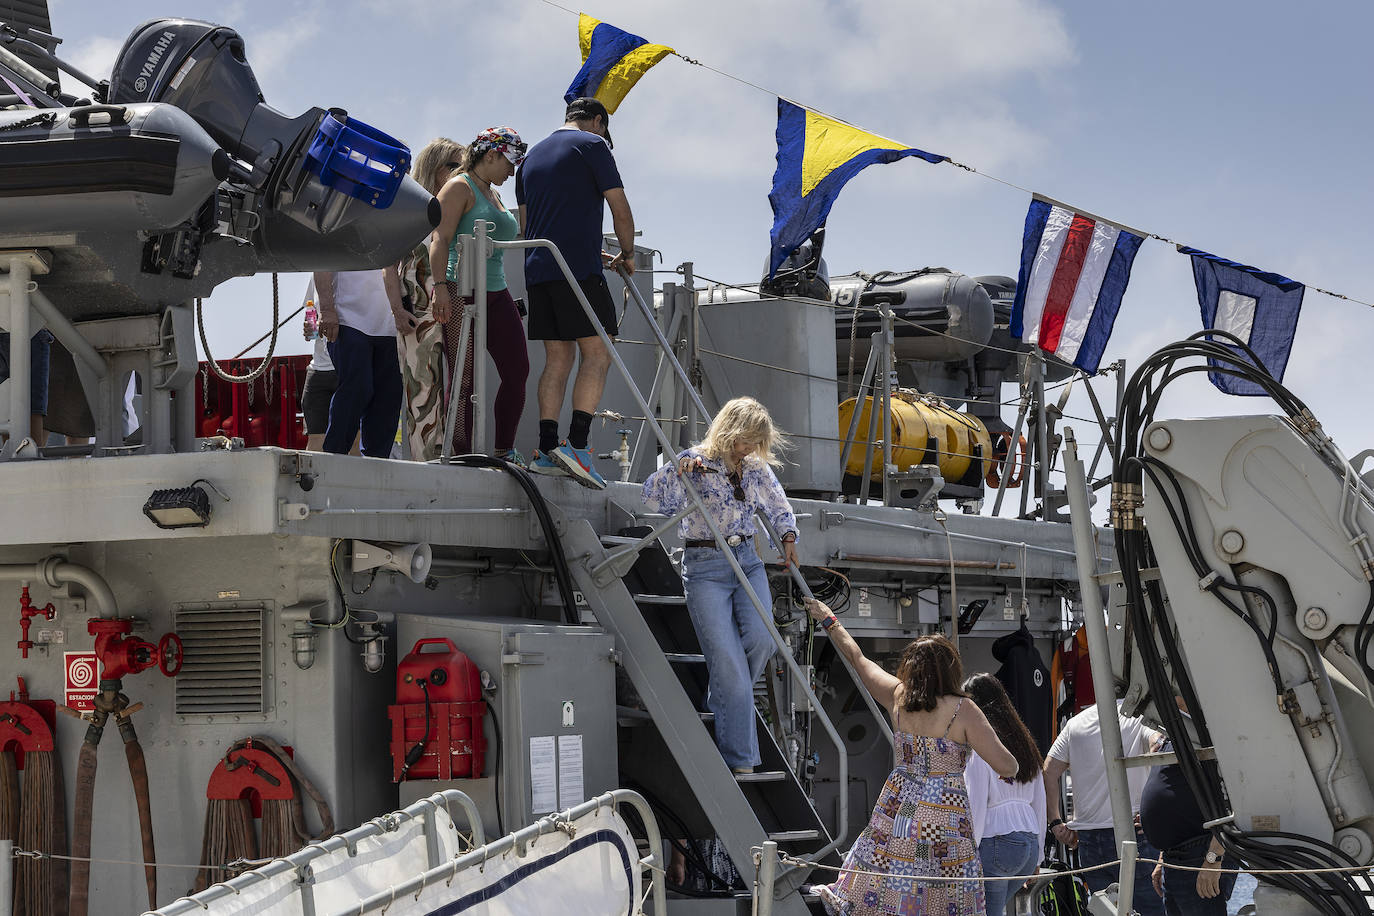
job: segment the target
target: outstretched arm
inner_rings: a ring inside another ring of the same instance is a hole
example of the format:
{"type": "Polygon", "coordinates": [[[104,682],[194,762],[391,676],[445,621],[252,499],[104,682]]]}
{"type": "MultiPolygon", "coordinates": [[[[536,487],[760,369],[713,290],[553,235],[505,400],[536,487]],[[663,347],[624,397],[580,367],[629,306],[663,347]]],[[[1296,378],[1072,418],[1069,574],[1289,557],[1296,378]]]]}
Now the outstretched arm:
{"type": "Polygon", "coordinates": [[[826,628],[827,634],[837,650],[848,660],[857,673],[863,685],[882,706],[890,712],[894,709],[897,687],[901,684],[898,679],[865,656],[855,640],[845,629],[827,605],[813,598],[803,600],[812,619],[825,626],[827,621],[835,621],[826,628]]]}

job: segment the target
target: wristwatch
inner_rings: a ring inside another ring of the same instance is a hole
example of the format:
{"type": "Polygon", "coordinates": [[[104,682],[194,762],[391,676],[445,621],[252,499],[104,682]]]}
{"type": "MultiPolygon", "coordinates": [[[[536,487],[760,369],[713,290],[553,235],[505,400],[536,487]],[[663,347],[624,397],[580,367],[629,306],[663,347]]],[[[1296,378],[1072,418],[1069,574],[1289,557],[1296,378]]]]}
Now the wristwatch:
{"type": "Polygon", "coordinates": [[[1213,865],[1217,864],[1222,860],[1222,856],[1208,849],[1204,857],[1204,861],[1209,865],[1213,865]]]}

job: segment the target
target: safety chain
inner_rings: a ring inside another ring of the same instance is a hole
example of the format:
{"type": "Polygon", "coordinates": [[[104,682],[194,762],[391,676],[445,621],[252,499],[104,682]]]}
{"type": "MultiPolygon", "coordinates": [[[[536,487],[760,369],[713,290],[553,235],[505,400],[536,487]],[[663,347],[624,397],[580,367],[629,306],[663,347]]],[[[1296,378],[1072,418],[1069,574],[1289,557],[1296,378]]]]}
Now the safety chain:
{"type": "MultiPolygon", "coordinates": [[[[884,879],[913,880],[925,883],[985,883],[993,881],[1028,881],[1040,878],[1076,875],[1112,868],[1119,868],[1123,859],[1092,866],[1074,869],[1056,870],[1036,874],[986,877],[953,877],[914,875],[900,875],[887,872],[877,872],[824,864],[803,859],[780,852],[777,859],[783,864],[845,874],[862,875],[884,879]]],[[[1222,869],[1177,865],[1165,862],[1157,863],[1147,858],[1143,858],[1136,861],[1161,865],[1165,869],[1186,872],[1220,871],[1256,875],[1299,875],[1344,873],[1353,874],[1374,872],[1374,865],[1334,867],[1314,869],[1222,869]]]]}

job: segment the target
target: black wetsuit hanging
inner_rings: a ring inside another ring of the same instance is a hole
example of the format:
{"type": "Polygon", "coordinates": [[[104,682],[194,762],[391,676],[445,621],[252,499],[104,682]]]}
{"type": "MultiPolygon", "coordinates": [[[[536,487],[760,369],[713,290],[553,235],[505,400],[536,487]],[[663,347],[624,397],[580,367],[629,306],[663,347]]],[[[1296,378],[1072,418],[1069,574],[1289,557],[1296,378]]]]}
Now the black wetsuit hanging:
{"type": "Polygon", "coordinates": [[[1042,755],[1047,753],[1051,743],[1051,727],[1053,703],[1049,672],[1034,644],[1034,639],[1023,619],[1019,629],[996,640],[992,648],[994,658],[1002,664],[995,675],[1007,691],[1014,707],[1032,734],[1042,755]]]}

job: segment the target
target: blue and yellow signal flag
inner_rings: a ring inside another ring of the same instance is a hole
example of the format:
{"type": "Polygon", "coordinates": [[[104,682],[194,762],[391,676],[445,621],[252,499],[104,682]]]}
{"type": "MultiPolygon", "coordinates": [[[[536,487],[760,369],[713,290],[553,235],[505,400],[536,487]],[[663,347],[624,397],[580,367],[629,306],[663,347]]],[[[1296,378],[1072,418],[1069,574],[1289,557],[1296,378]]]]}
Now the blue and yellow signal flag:
{"type": "Polygon", "coordinates": [[[644,74],[664,57],[675,52],[671,47],[647,42],[644,38],[631,34],[585,14],[579,14],[579,40],[583,65],[565,94],[565,101],[586,97],[594,97],[603,103],[609,113],[614,113],[622,100],[644,74]]]}
{"type": "Polygon", "coordinates": [[[947,161],[948,157],[915,149],[801,107],[780,98],[778,102],[777,147],[777,168],[769,198],[774,213],[769,264],[769,277],[825,221],[834,202],[846,182],[864,168],[875,163],[891,163],[906,157],[918,157],[934,164],[947,161]]]}

